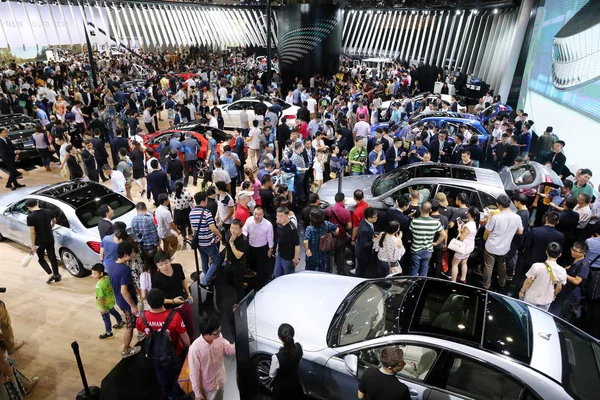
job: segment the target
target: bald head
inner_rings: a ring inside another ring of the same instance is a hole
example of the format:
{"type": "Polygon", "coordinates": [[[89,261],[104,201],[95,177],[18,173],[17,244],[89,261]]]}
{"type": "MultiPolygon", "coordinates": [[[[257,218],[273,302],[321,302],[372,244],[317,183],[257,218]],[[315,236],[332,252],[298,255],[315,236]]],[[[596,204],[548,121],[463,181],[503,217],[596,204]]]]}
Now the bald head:
{"type": "Polygon", "coordinates": [[[431,213],[432,209],[432,205],[431,202],[427,201],[426,201],[422,203],[421,208],[421,216],[427,216],[431,213]]]}

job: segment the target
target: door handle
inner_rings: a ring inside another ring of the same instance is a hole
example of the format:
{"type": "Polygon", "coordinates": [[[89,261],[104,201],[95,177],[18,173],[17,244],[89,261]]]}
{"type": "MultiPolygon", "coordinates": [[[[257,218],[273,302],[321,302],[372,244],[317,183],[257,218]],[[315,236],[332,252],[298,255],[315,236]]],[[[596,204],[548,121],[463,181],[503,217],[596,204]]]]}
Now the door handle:
{"type": "Polygon", "coordinates": [[[412,397],[417,397],[419,393],[418,392],[418,391],[412,388],[409,388],[409,395],[412,397]]]}

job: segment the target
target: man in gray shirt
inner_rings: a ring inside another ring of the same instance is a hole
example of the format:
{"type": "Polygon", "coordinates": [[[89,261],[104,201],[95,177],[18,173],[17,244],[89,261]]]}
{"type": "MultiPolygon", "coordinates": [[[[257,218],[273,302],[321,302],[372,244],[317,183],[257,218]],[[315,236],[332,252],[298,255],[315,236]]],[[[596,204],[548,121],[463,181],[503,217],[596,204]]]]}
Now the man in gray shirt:
{"type": "Polygon", "coordinates": [[[200,149],[200,145],[197,139],[188,131],[185,135],[185,140],[181,142],[181,146],[180,150],[183,152],[184,158],[184,186],[188,185],[189,179],[190,167],[192,169],[193,183],[195,187],[197,184],[197,164],[198,158],[197,154],[200,149]]]}
{"type": "Polygon", "coordinates": [[[504,288],[506,281],[506,256],[510,249],[511,243],[515,234],[523,235],[523,226],[521,217],[510,210],[511,200],[506,194],[502,194],[497,198],[497,203],[500,213],[490,217],[485,226],[488,237],[485,244],[484,259],[483,286],[486,290],[490,288],[493,269],[496,261],[498,261],[498,281],[500,288],[504,288]]]}
{"type": "Polygon", "coordinates": [[[242,111],[240,113],[240,119],[242,136],[245,138],[248,136],[249,130],[250,128],[248,115],[247,111],[248,107],[245,103],[242,107],[242,111]]]}

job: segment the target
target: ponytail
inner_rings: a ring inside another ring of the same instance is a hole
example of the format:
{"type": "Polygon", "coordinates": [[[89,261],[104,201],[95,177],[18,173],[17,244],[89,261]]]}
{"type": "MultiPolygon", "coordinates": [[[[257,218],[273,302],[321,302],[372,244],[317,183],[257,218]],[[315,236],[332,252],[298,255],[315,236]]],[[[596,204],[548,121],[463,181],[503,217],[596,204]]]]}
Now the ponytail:
{"type": "Polygon", "coordinates": [[[183,192],[184,186],[182,182],[177,182],[175,185],[175,196],[173,196],[177,199],[181,198],[181,196],[183,192]]]}
{"type": "Polygon", "coordinates": [[[285,322],[279,327],[278,331],[278,335],[284,346],[283,347],[284,351],[288,353],[290,356],[295,357],[297,352],[297,347],[294,340],[294,336],[295,332],[293,327],[285,322]]]}

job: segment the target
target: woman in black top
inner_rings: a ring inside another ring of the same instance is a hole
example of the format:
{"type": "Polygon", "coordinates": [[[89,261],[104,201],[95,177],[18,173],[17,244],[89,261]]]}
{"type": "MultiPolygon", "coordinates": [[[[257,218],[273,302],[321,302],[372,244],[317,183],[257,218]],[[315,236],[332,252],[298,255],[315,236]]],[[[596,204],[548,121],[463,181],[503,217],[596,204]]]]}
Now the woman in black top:
{"type": "Polygon", "coordinates": [[[133,177],[136,183],[140,188],[141,192],[140,196],[144,196],[146,193],[145,163],[145,158],[144,151],[142,147],[142,143],[134,139],[133,141],[134,149],[130,153],[130,158],[132,162],[133,177]]]}
{"type": "Polygon", "coordinates": [[[168,253],[164,251],[158,251],[153,258],[158,270],[154,275],[152,281],[152,287],[160,289],[164,292],[165,299],[164,306],[168,309],[177,309],[182,319],[186,326],[186,330],[192,342],[194,339],[194,329],[192,309],[191,305],[193,298],[190,293],[187,283],[185,281],[185,275],[181,264],[172,264],[168,253]]]}
{"type": "Polygon", "coordinates": [[[303,355],[302,346],[294,341],[295,330],[291,325],[284,323],[278,328],[278,336],[283,344],[278,353],[272,356],[271,366],[269,373],[270,377],[274,378],[273,383],[273,392],[272,399],[277,400],[290,400],[299,399],[302,392],[298,371],[299,365],[303,355]]]}
{"type": "Polygon", "coordinates": [[[84,174],[80,164],[81,160],[77,150],[73,145],[68,145],[65,149],[68,153],[66,160],[67,165],[70,173],[70,179],[72,180],[84,178],[84,174]]]}

